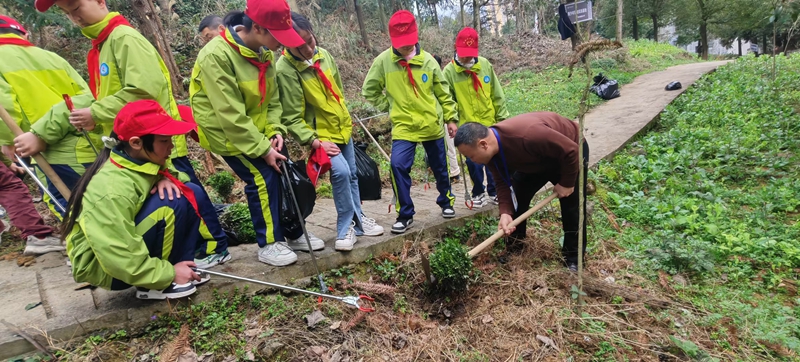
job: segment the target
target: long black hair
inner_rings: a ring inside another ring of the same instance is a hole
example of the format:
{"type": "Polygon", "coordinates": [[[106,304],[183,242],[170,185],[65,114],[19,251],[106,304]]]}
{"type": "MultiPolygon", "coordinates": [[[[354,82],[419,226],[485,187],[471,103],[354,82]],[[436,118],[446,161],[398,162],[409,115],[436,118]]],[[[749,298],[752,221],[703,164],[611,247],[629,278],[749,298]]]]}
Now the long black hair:
{"type": "MultiPolygon", "coordinates": [[[[61,233],[61,237],[62,241],[66,239],[74,227],[82,209],[82,203],[84,194],[90,182],[95,175],[103,166],[110,157],[112,150],[107,147],[103,147],[96,159],[89,168],[86,169],[83,175],[78,181],[75,187],[72,191],[68,202],[66,216],[66,222],[62,224],[61,233]]],[[[155,135],[146,135],[141,137],[143,147],[148,153],[154,150],[155,135]]],[[[123,152],[130,147],[128,142],[120,142],[113,148],[118,151],[123,152]]],[[[115,133],[111,132],[110,137],[117,138],[115,133]]]]}

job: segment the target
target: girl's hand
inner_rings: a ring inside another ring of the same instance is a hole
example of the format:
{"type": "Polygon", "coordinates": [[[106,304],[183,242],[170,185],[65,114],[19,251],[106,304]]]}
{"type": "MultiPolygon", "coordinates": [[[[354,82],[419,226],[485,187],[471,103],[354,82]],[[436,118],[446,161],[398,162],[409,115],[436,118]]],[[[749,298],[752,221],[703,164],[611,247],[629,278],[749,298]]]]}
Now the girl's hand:
{"type": "Polygon", "coordinates": [[[46,149],[47,145],[44,141],[30,131],[19,136],[14,139],[14,145],[16,148],[16,152],[22,157],[28,157],[41,152],[46,149]]]}
{"type": "Polygon", "coordinates": [[[284,145],[284,141],[283,137],[279,134],[276,134],[271,140],[271,146],[279,152],[282,151],[283,145],[284,145]]]}
{"type": "Polygon", "coordinates": [[[69,117],[69,121],[74,127],[80,131],[84,130],[88,131],[92,131],[95,127],[95,122],[92,117],[90,108],[85,108],[81,109],[77,109],[72,111],[69,117]]]}
{"type": "Polygon", "coordinates": [[[166,193],[170,201],[174,200],[174,196],[177,196],[177,198],[181,198],[181,192],[177,185],[176,185],[171,181],[167,179],[161,179],[151,191],[150,194],[153,195],[157,191],[158,191],[160,199],[164,200],[166,193]]]}
{"type": "Polygon", "coordinates": [[[323,150],[324,150],[329,157],[334,157],[340,154],[342,152],[341,151],[337,145],[331,142],[327,141],[322,141],[324,142],[321,142],[323,150]]]}
{"type": "Polygon", "coordinates": [[[198,274],[191,269],[196,268],[196,264],[192,261],[184,261],[178,263],[174,265],[175,275],[173,282],[176,284],[186,284],[192,281],[199,281],[201,280],[198,274]]]}

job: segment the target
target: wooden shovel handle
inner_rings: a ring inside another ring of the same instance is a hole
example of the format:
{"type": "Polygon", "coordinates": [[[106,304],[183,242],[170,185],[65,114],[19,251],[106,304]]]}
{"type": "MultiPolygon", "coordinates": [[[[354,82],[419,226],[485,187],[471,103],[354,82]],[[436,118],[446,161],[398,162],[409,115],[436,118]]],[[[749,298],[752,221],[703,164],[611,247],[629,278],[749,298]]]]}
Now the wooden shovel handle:
{"type": "MultiPolygon", "coordinates": [[[[61,195],[67,200],[70,198],[71,193],[69,189],[62,181],[42,155],[38,153],[32,156],[36,161],[38,166],[45,174],[58,190],[61,195]]],[[[0,117],[11,131],[15,138],[23,134],[21,129],[2,105],[0,105],[0,117]]]]}
{"type": "MultiPolygon", "coordinates": [[[[516,226],[528,218],[534,213],[553,201],[558,195],[554,193],[549,196],[512,221],[508,226],[516,226]]],[[[494,244],[498,240],[504,236],[504,230],[498,230],[498,231],[480,244],[469,251],[469,256],[473,258],[480,253],[494,244]]]]}

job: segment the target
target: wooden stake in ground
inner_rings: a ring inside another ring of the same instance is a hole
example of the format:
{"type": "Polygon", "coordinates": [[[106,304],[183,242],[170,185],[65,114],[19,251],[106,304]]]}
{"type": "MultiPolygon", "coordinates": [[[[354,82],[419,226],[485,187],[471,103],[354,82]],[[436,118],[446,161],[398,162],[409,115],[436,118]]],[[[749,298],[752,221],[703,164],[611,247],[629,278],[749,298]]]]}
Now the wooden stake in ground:
{"type": "Polygon", "coordinates": [[[623,0],[617,0],[617,23],[616,40],[618,41],[622,41],[623,31],[623,10],[624,6],[623,4],[623,0]]]}
{"type": "MultiPolygon", "coordinates": [[[[39,168],[44,172],[47,177],[54,185],[65,199],[69,199],[71,194],[70,190],[62,181],[42,155],[38,153],[32,156],[36,161],[39,168]]],[[[0,106],[0,117],[11,131],[15,138],[23,134],[23,132],[16,122],[6,110],[4,107],[0,106]]]]}
{"type": "MultiPolygon", "coordinates": [[[[530,209],[511,222],[508,226],[515,227],[528,218],[534,213],[553,201],[558,196],[554,193],[553,193],[530,209]]],[[[486,249],[491,247],[496,241],[505,236],[504,230],[498,230],[498,231],[481,243],[469,251],[469,256],[473,258],[486,249]]]]}

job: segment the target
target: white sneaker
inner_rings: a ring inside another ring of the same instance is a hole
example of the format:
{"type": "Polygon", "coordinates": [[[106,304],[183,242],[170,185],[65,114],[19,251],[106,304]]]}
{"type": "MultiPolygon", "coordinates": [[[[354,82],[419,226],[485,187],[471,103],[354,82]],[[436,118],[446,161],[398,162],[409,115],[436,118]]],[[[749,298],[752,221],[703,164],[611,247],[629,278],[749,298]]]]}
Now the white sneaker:
{"type": "Polygon", "coordinates": [[[169,287],[163,290],[151,290],[144,288],[136,287],[136,298],[141,299],[161,300],[168,299],[177,299],[189,296],[196,292],[196,288],[193,283],[179,284],[172,283],[169,287]]]}
{"type": "Polygon", "coordinates": [[[26,246],[24,252],[25,255],[40,255],[52,252],[56,252],[65,251],[65,246],[62,245],[60,239],[51,235],[43,238],[38,238],[32,235],[27,237],[26,246]]]}
{"type": "Polygon", "coordinates": [[[372,218],[369,218],[362,214],[361,216],[362,226],[363,231],[365,236],[381,236],[384,232],[384,228],[376,223],[376,220],[372,218]]]}
{"type": "Polygon", "coordinates": [[[352,223],[348,230],[344,239],[337,239],[335,243],[335,250],[342,251],[348,251],[352,250],[354,245],[358,241],[356,236],[354,227],[356,223],[352,223]]]}
{"type": "Polygon", "coordinates": [[[222,264],[230,260],[231,260],[232,256],[227,249],[222,252],[217,254],[213,254],[209,255],[204,258],[200,259],[195,258],[194,261],[198,269],[208,269],[217,265],[222,264]]]}
{"type": "Polygon", "coordinates": [[[485,194],[480,194],[482,195],[474,196],[472,199],[473,204],[473,208],[480,208],[487,204],[487,201],[485,197],[485,194]]]}
{"type": "MultiPolygon", "coordinates": [[[[309,251],[308,243],[306,242],[305,235],[301,235],[298,239],[289,239],[287,243],[290,248],[295,251],[309,251]]],[[[321,250],[325,248],[325,244],[323,240],[317,237],[308,230],[308,235],[311,246],[314,251],[321,250]]]]}
{"type": "Polygon", "coordinates": [[[498,205],[499,203],[498,198],[495,194],[495,196],[489,196],[488,199],[490,203],[494,205],[498,205]]]}
{"type": "Polygon", "coordinates": [[[260,262],[275,266],[284,266],[289,265],[297,261],[297,256],[289,247],[286,242],[274,242],[259,249],[258,256],[260,262]]]}

